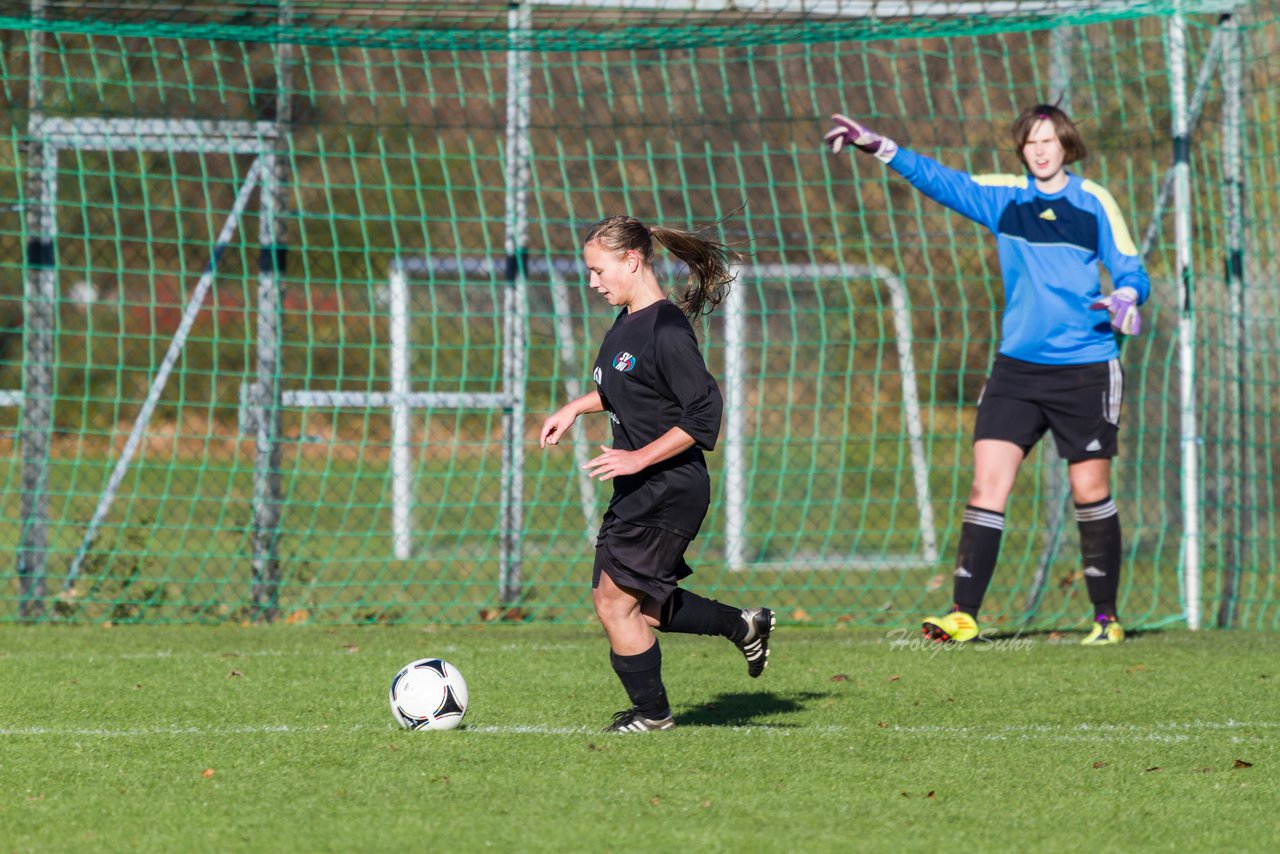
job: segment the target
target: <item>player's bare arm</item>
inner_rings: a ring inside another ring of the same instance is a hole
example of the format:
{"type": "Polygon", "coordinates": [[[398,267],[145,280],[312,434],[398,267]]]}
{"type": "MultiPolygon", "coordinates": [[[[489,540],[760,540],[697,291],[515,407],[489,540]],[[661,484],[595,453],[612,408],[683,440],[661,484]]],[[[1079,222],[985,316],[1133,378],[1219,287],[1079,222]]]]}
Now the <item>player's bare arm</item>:
{"type": "Polygon", "coordinates": [[[649,467],[678,455],[694,446],[695,440],[680,427],[672,427],[669,431],[644,447],[631,451],[601,446],[602,453],[587,463],[584,467],[591,477],[606,481],[621,475],[635,474],[649,467]]]}
{"type": "Polygon", "coordinates": [[[597,390],[593,390],[567,404],[545,419],[540,432],[540,447],[545,448],[548,444],[556,445],[564,434],[573,424],[579,415],[595,412],[603,411],[603,403],[597,390]]]}

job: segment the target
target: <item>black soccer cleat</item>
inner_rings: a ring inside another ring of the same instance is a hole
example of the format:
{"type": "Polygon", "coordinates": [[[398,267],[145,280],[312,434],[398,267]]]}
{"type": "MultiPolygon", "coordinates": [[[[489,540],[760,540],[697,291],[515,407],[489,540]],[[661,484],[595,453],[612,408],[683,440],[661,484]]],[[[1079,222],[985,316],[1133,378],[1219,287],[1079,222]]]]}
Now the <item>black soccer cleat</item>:
{"type": "Polygon", "coordinates": [[[676,723],[668,710],[666,716],[659,719],[652,719],[642,716],[634,707],[616,713],[610,725],[605,728],[602,732],[643,732],[669,730],[675,728],[676,723]]]}
{"type": "Polygon", "coordinates": [[[757,678],[762,674],[768,663],[769,649],[769,639],[775,626],[775,616],[773,611],[764,607],[742,610],[742,617],[747,626],[747,634],[743,639],[735,644],[747,660],[748,674],[751,678],[757,678]]]}

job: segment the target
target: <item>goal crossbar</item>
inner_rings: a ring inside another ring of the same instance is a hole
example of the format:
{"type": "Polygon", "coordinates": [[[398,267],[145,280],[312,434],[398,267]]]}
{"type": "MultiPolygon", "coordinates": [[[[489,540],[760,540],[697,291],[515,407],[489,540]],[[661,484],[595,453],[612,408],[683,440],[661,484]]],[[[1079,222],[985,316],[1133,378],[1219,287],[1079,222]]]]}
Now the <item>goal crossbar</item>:
{"type": "Polygon", "coordinates": [[[277,139],[277,129],[273,123],[264,122],[174,119],[116,119],[33,116],[29,125],[32,137],[56,148],[109,151],[191,152],[196,153],[259,154],[277,139]]]}

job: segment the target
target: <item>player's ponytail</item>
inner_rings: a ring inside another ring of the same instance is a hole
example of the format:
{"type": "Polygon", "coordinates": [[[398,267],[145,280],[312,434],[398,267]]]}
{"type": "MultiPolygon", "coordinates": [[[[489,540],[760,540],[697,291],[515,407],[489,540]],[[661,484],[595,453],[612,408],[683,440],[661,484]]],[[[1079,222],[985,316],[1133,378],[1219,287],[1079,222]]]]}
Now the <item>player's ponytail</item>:
{"type": "Polygon", "coordinates": [[[662,227],[652,227],[651,232],[654,239],[688,266],[689,273],[688,282],[677,304],[690,318],[709,313],[726,298],[735,275],[731,266],[742,258],[739,253],[724,244],[708,239],[697,233],[662,227]]]}
{"type": "Polygon", "coordinates": [[[583,244],[597,241],[605,248],[618,253],[635,250],[648,267],[653,263],[653,240],[658,242],[689,268],[688,284],[676,303],[689,318],[708,314],[726,298],[735,275],[731,266],[741,261],[741,255],[729,246],[706,238],[701,233],[657,226],[650,228],[639,220],[628,216],[614,216],[602,220],[589,230],[583,244]]]}

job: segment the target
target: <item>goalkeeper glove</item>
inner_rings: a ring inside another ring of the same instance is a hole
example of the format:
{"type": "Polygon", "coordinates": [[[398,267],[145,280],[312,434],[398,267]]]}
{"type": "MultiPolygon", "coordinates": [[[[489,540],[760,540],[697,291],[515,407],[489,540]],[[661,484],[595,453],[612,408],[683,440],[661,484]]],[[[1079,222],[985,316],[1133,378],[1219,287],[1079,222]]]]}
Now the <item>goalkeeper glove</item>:
{"type": "Polygon", "coordinates": [[[864,127],[854,120],[840,114],[830,116],[835,125],[824,137],[825,144],[830,147],[833,154],[838,154],[847,143],[861,150],[872,154],[886,164],[890,162],[898,149],[898,145],[893,140],[875,133],[864,127]]]}
{"type": "Polygon", "coordinates": [[[1141,320],[1138,309],[1138,294],[1134,288],[1126,286],[1116,289],[1109,295],[1091,304],[1090,309],[1099,309],[1106,308],[1110,314],[1112,327],[1118,332],[1125,335],[1137,335],[1141,329],[1141,320]]]}

